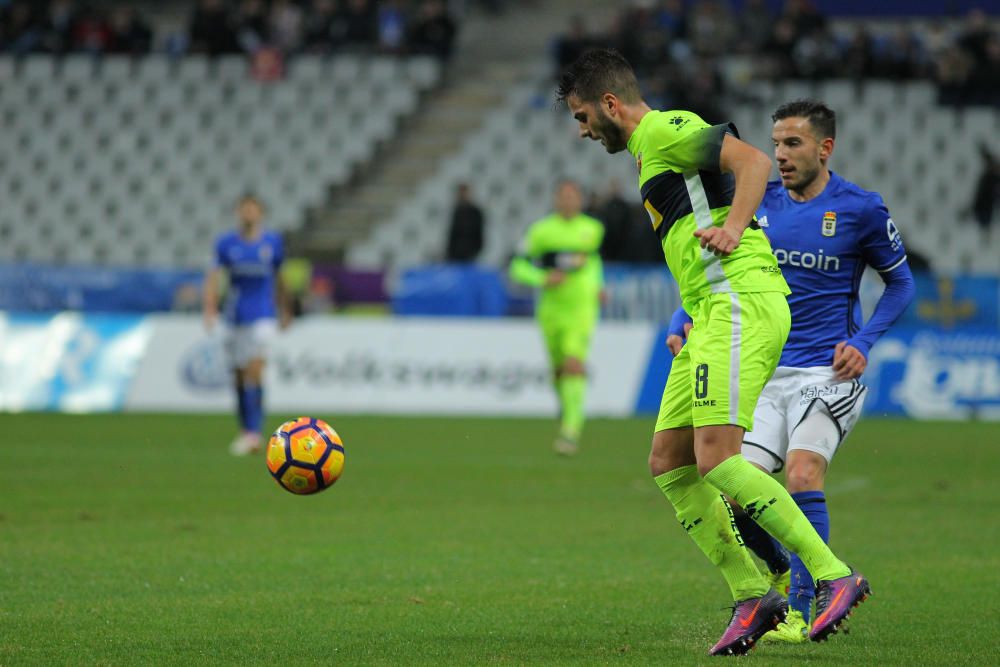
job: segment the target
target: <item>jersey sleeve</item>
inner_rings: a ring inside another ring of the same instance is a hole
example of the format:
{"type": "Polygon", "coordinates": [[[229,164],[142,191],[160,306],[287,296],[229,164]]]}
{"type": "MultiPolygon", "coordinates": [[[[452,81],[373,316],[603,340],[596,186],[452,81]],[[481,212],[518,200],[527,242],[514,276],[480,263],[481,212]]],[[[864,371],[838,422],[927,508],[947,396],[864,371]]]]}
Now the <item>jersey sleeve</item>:
{"type": "Polygon", "coordinates": [[[283,240],[280,234],[275,233],[273,236],[273,250],[272,263],[274,268],[277,269],[282,265],[285,259],[285,253],[283,240]]]}
{"type": "Polygon", "coordinates": [[[888,272],[902,264],[906,259],[906,254],[900,234],[881,196],[873,193],[871,200],[862,215],[861,253],[867,264],[880,272],[888,272]]]}
{"type": "Polygon", "coordinates": [[[511,262],[508,273],[511,279],[519,283],[535,287],[540,287],[544,285],[547,275],[547,271],[535,265],[534,261],[539,254],[535,236],[536,226],[533,225],[527,232],[518,249],[517,253],[511,262]]]}
{"type": "MultiPolygon", "coordinates": [[[[735,127],[732,123],[716,125],[708,125],[695,115],[689,122],[691,129],[681,131],[675,140],[665,146],[663,158],[667,167],[673,171],[680,172],[699,170],[721,173],[720,156],[723,142],[727,133],[739,137],[735,127]]],[[[668,138],[672,130],[667,129],[668,138]]]]}
{"type": "Polygon", "coordinates": [[[225,237],[220,237],[216,239],[214,247],[212,264],[212,268],[228,268],[229,264],[228,258],[228,254],[226,251],[227,246],[225,237]]]}

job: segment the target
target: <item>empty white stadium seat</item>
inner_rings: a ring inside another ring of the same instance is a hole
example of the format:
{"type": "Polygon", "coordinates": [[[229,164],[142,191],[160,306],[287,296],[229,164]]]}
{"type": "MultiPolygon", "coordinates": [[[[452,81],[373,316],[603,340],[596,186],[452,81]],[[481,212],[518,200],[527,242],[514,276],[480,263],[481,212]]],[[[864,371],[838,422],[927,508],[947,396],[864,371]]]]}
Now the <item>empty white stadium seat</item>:
{"type": "Polygon", "coordinates": [[[0,68],[10,76],[0,86],[0,200],[0,261],[29,260],[133,265],[150,262],[166,265],[201,266],[212,236],[233,224],[233,203],[248,188],[257,188],[268,205],[274,226],[290,230],[300,225],[306,208],[320,204],[327,186],[347,182],[353,169],[373,153],[376,141],[387,139],[396,129],[400,115],[414,112],[418,94],[436,82],[440,73],[421,58],[414,62],[346,56],[329,59],[306,56],[291,61],[288,80],[261,84],[251,79],[244,57],[224,57],[214,61],[197,55],[176,61],[156,55],[136,60],[112,56],[101,59],[72,55],[60,61],[47,56],[29,57],[17,63],[0,57],[0,68]],[[353,94],[345,97],[356,117],[346,116],[330,82],[337,77],[353,94]]]}

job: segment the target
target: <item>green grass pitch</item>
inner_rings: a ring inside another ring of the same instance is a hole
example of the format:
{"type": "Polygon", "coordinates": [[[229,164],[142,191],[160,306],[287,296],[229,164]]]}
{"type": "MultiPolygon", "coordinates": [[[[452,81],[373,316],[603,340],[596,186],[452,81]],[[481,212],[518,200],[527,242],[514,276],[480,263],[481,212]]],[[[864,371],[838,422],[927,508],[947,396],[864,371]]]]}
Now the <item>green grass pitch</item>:
{"type": "MultiPolygon", "coordinates": [[[[705,654],[729,620],[726,586],[676,523],[668,504],[648,476],[645,464],[652,419],[591,421],[580,457],[560,460],[549,449],[554,424],[545,420],[328,417],[345,439],[348,463],[336,487],[313,497],[296,497],[277,487],[260,458],[234,459],[225,452],[234,422],[226,416],[68,416],[31,414],[0,416],[0,665],[37,664],[457,664],[716,664],[705,654]]],[[[850,632],[821,645],[759,647],[745,662],[788,665],[998,664],[996,602],[1000,584],[1000,429],[998,425],[865,420],[843,448],[828,479],[835,550],[870,577],[876,595],[852,617],[850,632]]]]}

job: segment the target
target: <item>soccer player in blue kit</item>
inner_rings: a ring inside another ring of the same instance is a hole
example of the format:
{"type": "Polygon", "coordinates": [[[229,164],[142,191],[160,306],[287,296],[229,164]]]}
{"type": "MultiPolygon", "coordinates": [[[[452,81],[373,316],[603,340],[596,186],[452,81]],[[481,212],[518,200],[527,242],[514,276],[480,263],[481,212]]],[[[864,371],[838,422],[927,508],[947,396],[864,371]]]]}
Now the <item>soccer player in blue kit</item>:
{"type": "Polygon", "coordinates": [[[216,240],[213,265],[204,282],[203,312],[206,329],[211,333],[216,326],[219,314],[218,302],[220,283],[223,273],[228,274],[229,286],[224,306],[226,354],[234,373],[240,431],[229,448],[233,455],[249,454],[260,449],[263,418],[263,374],[268,346],[276,333],[279,321],[283,329],[290,321],[289,303],[279,272],[284,256],[282,240],[279,234],[263,228],[264,207],[255,196],[248,194],[242,197],[237,206],[238,228],[221,234],[216,240]]]}
{"type": "MultiPolygon", "coordinates": [[[[879,193],[865,190],[830,171],[827,164],[835,145],[835,113],[819,101],[800,100],[781,105],[773,115],[773,145],[781,181],[770,181],[757,215],[792,293],[788,298],[792,319],[791,330],[776,371],[763,390],[755,410],[753,429],[744,435],[743,456],[765,472],[778,472],[784,467],[788,491],[823,539],[829,541],[829,516],[823,489],[826,472],[836,451],[859,418],[867,389],[859,380],[866,367],[868,352],[881,335],[898,319],[914,297],[914,283],[900,235],[879,193]],[[866,264],[879,272],[886,286],[870,320],[863,325],[858,290],[866,264]]],[[[787,551],[743,512],[737,511],[737,522],[745,543],[764,560],[777,582],[790,568],[789,613],[786,620],[762,639],[797,643],[807,641],[813,595],[825,595],[822,587],[815,592],[813,581],[801,560],[787,551]]],[[[671,321],[668,345],[676,355],[685,340],[690,319],[680,310],[671,321]]]]}

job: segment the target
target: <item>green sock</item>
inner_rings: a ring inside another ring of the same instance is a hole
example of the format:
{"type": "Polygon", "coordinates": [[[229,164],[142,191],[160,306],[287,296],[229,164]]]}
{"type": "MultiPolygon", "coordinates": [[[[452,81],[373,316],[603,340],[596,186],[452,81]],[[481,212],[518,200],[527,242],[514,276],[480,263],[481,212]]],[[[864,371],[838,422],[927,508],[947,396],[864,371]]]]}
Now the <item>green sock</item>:
{"type": "Polygon", "coordinates": [[[558,389],[560,401],[562,407],[561,416],[561,435],[576,441],[581,435],[585,419],[584,406],[587,380],[585,375],[564,374],[559,378],[558,389]]]}
{"type": "Polygon", "coordinates": [[[735,500],[741,505],[754,521],[800,557],[815,580],[828,580],[848,575],[851,569],[836,557],[822,539],[785,489],[776,480],[753,466],[740,455],[734,455],[717,466],[704,477],[708,482],[735,500]]]}
{"type": "Polygon", "coordinates": [[[655,476],[655,481],[675,509],[678,519],[689,535],[712,563],[719,567],[731,590],[734,600],[742,600],[763,596],[769,589],[767,582],[754,563],[743,543],[736,528],[732,510],[721,494],[700,476],[695,465],[689,465],[655,476]]]}

